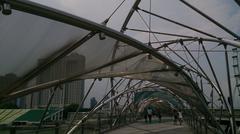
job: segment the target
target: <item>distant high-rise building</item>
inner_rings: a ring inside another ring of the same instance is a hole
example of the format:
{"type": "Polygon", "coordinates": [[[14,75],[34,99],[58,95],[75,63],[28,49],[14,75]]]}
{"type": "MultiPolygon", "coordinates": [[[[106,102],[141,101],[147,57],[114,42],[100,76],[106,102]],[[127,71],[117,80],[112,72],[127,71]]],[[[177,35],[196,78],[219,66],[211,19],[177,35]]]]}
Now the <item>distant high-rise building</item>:
{"type": "Polygon", "coordinates": [[[97,101],[95,97],[92,97],[90,100],[90,107],[91,109],[94,108],[94,107],[97,103],[97,101]]]}
{"type": "MultiPolygon", "coordinates": [[[[103,108],[103,109],[108,110],[110,109],[110,103],[108,103],[104,105],[103,108]]],[[[104,99],[105,102],[107,100],[111,97],[108,96],[107,95],[104,99]]]]}
{"type": "MultiPolygon", "coordinates": [[[[70,55],[63,58],[51,66],[46,70],[43,72],[36,78],[35,83],[39,84],[55,80],[83,72],[85,64],[85,57],[76,53],[74,53],[70,55]]],[[[62,84],[60,86],[55,92],[51,105],[51,107],[62,107],[70,104],[75,103],[79,104],[83,98],[84,94],[84,80],[76,80],[78,81],[74,81],[62,84]]],[[[54,87],[48,89],[37,92],[27,96],[26,100],[27,104],[27,108],[42,108],[46,107],[54,87]]],[[[46,59],[39,59],[39,64],[43,63],[46,59]]]]}
{"type": "MultiPolygon", "coordinates": [[[[3,90],[5,90],[12,84],[16,81],[18,80],[18,78],[16,74],[12,73],[8,73],[8,74],[1,76],[0,74],[0,91],[3,90]]],[[[12,104],[13,104],[19,107],[23,107],[24,103],[23,106],[21,102],[23,102],[18,98],[10,101],[8,102],[12,104]]]]}
{"type": "Polygon", "coordinates": [[[17,75],[13,73],[8,73],[10,74],[7,74],[3,76],[0,75],[0,90],[3,90],[7,88],[8,87],[18,79],[17,75]]]}

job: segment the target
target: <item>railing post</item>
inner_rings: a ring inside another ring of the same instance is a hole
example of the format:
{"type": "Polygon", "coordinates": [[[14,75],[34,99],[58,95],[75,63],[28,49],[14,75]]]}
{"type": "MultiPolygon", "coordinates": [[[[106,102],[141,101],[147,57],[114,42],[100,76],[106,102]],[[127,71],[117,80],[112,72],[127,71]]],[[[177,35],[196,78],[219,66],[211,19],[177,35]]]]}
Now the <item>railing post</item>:
{"type": "Polygon", "coordinates": [[[59,123],[57,123],[59,122],[55,123],[55,134],[59,134],[59,123]]]}
{"type": "Polygon", "coordinates": [[[197,134],[199,134],[199,125],[198,118],[197,116],[195,120],[196,122],[196,128],[197,134]]]}
{"type": "Polygon", "coordinates": [[[199,126],[200,130],[200,134],[202,134],[202,119],[200,118],[199,122],[200,128],[199,126]]]}
{"type": "Polygon", "coordinates": [[[16,128],[15,127],[11,127],[10,130],[10,134],[16,134],[16,128]]]}
{"type": "Polygon", "coordinates": [[[98,113],[98,133],[100,134],[101,132],[101,113],[98,113]]]}
{"type": "Polygon", "coordinates": [[[84,134],[84,124],[82,124],[81,127],[81,134],[84,134]]]}
{"type": "Polygon", "coordinates": [[[192,122],[192,118],[190,116],[189,121],[189,123],[191,127],[193,127],[192,122]]]}
{"type": "Polygon", "coordinates": [[[196,128],[195,123],[195,119],[194,114],[192,118],[192,123],[194,131],[195,132],[196,131],[195,128],[196,128]]]}
{"type": "Polygon", "coordinates": [[[205,126],[204,124],[205,130],[205,134],[208,134],[207,123],[206,116],[204,120],[205,122],[205,126]]]}

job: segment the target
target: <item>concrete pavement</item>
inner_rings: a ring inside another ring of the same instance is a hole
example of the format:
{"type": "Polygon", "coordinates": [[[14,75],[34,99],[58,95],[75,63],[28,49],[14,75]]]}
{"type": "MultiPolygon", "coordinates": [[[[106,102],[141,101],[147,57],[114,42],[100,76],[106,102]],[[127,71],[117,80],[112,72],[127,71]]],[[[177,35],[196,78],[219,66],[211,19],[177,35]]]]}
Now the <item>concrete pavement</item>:
{"type": "Polygon", "coordinates": [[[127,126],[122,127],[115,130],[113,130],[107,133],[108,134],[177,134],[193,134],[192,130],[184,123],[182,124],[184,125],[174,125],[172,121],[170,120],[166,121],[162,120],[164,121],[162,123],[158,123],[157,119],[156,119],[150,124],[151,123],[146,123],[142,120],[138,121],[138,122],[131,124],[127,126]]]}

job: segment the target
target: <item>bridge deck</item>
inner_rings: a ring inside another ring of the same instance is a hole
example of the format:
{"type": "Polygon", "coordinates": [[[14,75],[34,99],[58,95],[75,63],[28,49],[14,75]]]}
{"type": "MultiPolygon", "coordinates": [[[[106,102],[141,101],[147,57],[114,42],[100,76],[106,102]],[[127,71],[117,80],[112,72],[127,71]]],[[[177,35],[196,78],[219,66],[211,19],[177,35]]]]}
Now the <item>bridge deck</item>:
{"type": "Polygon", "coordinates": [[[151,124],[147,123],[146,123],[142,120],[141,120],[136,123],[131,124],[127,126],[125,126],[115,130],[113,130],[107,133],[108,134],[144,134],[177,134],[175,133],[182,134],[193,134],[192,130],[184,123],[182,124],[184,125],[174,125],[172,121],[163,121],[162,123],[158,123],[158,122],[155,118],[151,124]]]}

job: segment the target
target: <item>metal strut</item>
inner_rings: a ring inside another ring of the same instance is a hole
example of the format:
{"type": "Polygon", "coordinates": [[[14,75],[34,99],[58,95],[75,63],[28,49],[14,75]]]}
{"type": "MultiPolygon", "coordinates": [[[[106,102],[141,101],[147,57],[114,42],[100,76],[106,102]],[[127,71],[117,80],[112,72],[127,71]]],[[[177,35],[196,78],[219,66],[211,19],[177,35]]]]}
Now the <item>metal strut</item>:
{"type": "Polygon", "coordinates": [[[58,85],[56,86],[55,86],[48,101],[47,106],[45,109],[45,110],[41,118],[40,122],[38,126],[38,128],[36,132],[38,134],[38,133],[41,128],[44,118],[45,118],[50,105],[55,94],[55,92],[57,89],[59,85],[58,85]]]}
{"type": "Polygon", "coordinates": [[[107,96],[111,93],[112,89],[114,89],[118,85],[124,81],[121,79],[113,86],[115,87],[112,87],[108,93],[98,102],[90,112],[79,121],[69,130],[65,133],[67,134],[71,134],[74,133],[75,130],[90,116],[88,115],[94,114],[92,113],[96,111],[93,111],[100,106],[99,105],[103,103],[103,102],[106,97],[107,96]]]}
{"type": "Polygon", "coordinates": [[[91,31],[93,32],[90,32],[82,38],[76,42],[67,46],[63,47],[58,51],[54,53],[46,59],[48,59],[47,61],[37,67],[33,69],[29,72],[13,85],[7,93],[11,92],[19,87],[43,71],[48,67],[52,65],[54,63],[62,58],[74,50],[79,47],[87,41],[91,39],[92,37],[96,35],[97,32],[95,31],[91,31]]]}
{"type": "MultiPolygon", "coordinates": [[[[211,84],[211,85],[215,87],[216,90],[220,97],[221,95],[222,97],[220,89],[216,88],[215,86],[206,73],[200,65],[196,60],[189,50],[188,49],[183,43],[184,42],[180,42],[182,45],[186,50],[191,57],[195,63],[199,68],[203,74],[204,74],[207,79],[211,84]]],[[[228,109],[227,105],[226,106],[228,109]]]]}
{"type": "Polygon", "coordinates": [[[240,36],[238,36],[238,35],[227,28],[212,18],[195,7],[189,3],[184,0],[179,0],[187,6],[190,7],[190,8],[198,13],[213,23],[228,33],[239,40],[240,40],[240,36]]]}
{"type": "Polygon", "coordinates": [[[80,109],[83,105],[85,101],[93,87],[95,83],[96,79],[94,79],[87,92],[83,99],[81,101],[76,111],[75,112],[75,113],[72,118],[69,125],[67,130],[69,130],[74,121],[74,120],[76,117],[80,109]]]}
{"type": "Polygon", "coordinates": [[[197,29],[186,25],[173,20],[167,18],[156,14],[145,10],[140,8],[136,8],[139,10],[152,15],[154,16],[162,19],[175,24],[186,28],[194,31],[208,36],[214,38],[221,39],[213,35],[197,29]]]}
{"type": "Polygon", "coordinates": [[[229,110],[226,99],[223,94],[223,93],[222,89],[218,80],[215,72],[213,68],[212,64],[208,55],[206,51],[206,49],[202,42],[200,41],[199,43],[201,44],[206,58],[209,65],[212,73],[216,82],[220,92],[221,96],[220,96],[223,100],[225,106],[226,106],[228,110],[229,112],[229,110]]]}
{"type": "Polygon", "coordinates": [[[176,34],[161,32],[152,31],[148,30],[149,31],[145,30],[137,29],[128,28],[125,30],[128,30],[140,32],[150,33],[157,34],[165,35],[170,36],[180,37],[187,38],[196,38],[196,37],[184,35],[176,34]]]}
{"type": "Polygon", "coordinates": [[[229,65],[228,54],[226,50],[227,50],[227,45],[225,44],[224,43],[225,53],[226,66],[227,72],[228,83],[229,97],[229,102],[231,110],[230,112],[231,112],[230,120],[232,132],[232,134],[236,134],[236,128],[235,115],[234,108],[233,103],[234,105],[233,100],[232,89],[231,85],[231,81],[230,74],[229,65]]]}

